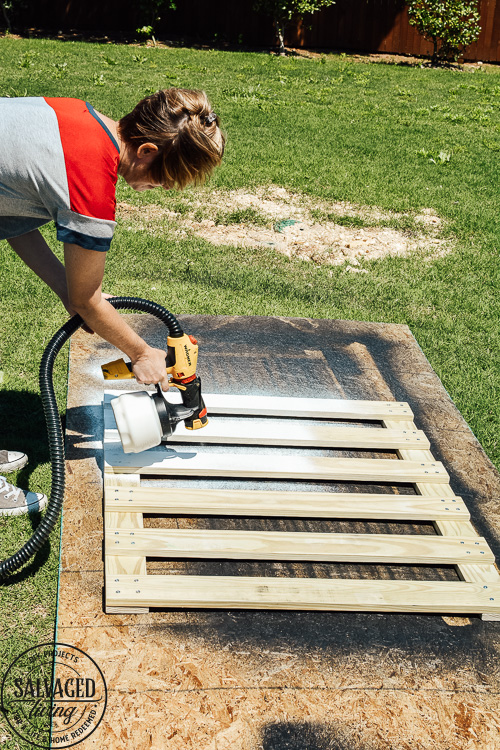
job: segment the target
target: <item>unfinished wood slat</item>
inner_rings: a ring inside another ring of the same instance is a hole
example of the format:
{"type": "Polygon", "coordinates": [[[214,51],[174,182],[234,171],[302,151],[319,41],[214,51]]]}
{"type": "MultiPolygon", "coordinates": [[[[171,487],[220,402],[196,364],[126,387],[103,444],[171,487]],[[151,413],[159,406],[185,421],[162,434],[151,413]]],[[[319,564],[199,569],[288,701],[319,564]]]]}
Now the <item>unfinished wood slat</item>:
{"type": "Polygon", "coordinates": [[[425,564],[450,564],[467,561],[484,563],[493,561],[494,557],[484,539],[464,539],[425,535],[379,534],[355,534],[295,532],[176,529],[172,530],[147,528],[110,530],[106,532],[106,549],[120,555],[139,555],[166,557],[272,560],[293,560],[333,562],[425,564]]]}
{"type": "MultiPolygon", "coordinates": [[[[456,567],[459,576],[463,581],[482,583],[484,590],[488,591],[491,585],[500,584],[500,575],[495,565],[480,565],[461,562],[456,567]]],[[[436,519],[434,525],[438,533],[445,536],[457,536],[468,537],[477,539],[478,535],[471,522],[460,522],[436,519]]],[[[419,482],[416,486],[416,490],[423,495],[440,495],[451,498],[454,494],[450,486],[439,486],[433,483],[419,482]]],[[[403,460],[416,460],[420,456],[426,461],[433,457],[431,450],[414,451],[401,450],[397,452],[403,460]]],[[[500,619],[498,615],[485,613],[482,618],[488,620],[496,620],[500,619]]],[[[393,428],[397,423],[391,420],[384,421],[386,428],[393,428]]],[[[412,429],[416,426],[412,421],[402,423],[408,429],[412,429]]]]}
{"type": "MultiPolygon", "coordinates": [[[[203,396],[209,415],[251,416],[339,419],[356,420],[372,420],[379,421],[385,418],[396,420],[411,420],[414,416],[408,404],[403,402],[308,398],[205,394],[203,396]]],[[[179,401],[180,396],[171,389],[167,398],[172,402],[179,401]]],[[[106,391],[105,396],[108,401],[112,397],[120,395],[125,391],[106,391]]]]}
{"type": "MultiPolygon", "coordinates": [[[[105,544],[105,568],[106,580],[112,582],[117,575],[127,574],[136,575],[146,575],[146,560],[144,555],[121,557],[110,554],[110,546],[105,544]]],[[[110,533],[115,529],[125,528],[132,529],[143,529],[143,516],[141,511],[128,509],[128,512],[110,512],[105,510],[104,516],[105,532],[110,533]]],[[[131,474],[113,477],[121,487],[133,488],[140,485],[140,476],[131,474]]],[[[125,613],[138,614],[148,612],[149,607],[111,607],[106,609],[108,614],[116,614],[125,613]]],[[[104,480],[105,487],[109,479],[105,475],[104,480]]]]}
{"type": "Polygon", "coordinates": [[[306,398],[226,395],[214,394],[208,394],[204,397],[209,413],[223,415],[280,416],[339,419],[354,419],[379,420],[385,417],[395,419],[412,419],[413,414],[408,404],[402,402],[306,398]]]}
{"type": "Polygon", "coordinates": [[[227,515],[326,518],[378,519],[416,521],[428,521],[451,518],[465,520],[469,518],[468,510],[460,497],[453,497],[444,502],[442,498],[405,495],[268,491],[246,490],[216,490],[143,487],[139,489],[124,489],[110,485],[106,487],[106,509],[124,512],[135,510],[145,513],[188,515],[227,515]]]}
{"type": "Polygon", "coordinates": [[[116,473],[111,476],[104,475],[104,490],[111,485],[115,488],[127,487],[127,490],[140,487],[140,473],[132,474],[122,474],[116,473]]]}
{"type": "Polygon", "coordinates": [[[105,470],[109,472],[150,474],[219,477],[246,477],[268,479],[284,478],[293,479],[322,479],[326,480],[412,483],[432,478],[432,482],[447,483],[449,478],[444,466],[439,462],[424,463],[386,459],[364,459],[336,458],[296,455],[251,454],[211,453],[176,451],[163,447],[151,449],[139,454],[124,454],[120,444],[107,442],[105,456],[105,470]]]}
{"type": "MultiPolygon", "coordinates": [[[[168,440],[168,443],[235,444],[246,445],[264,445],[290,447],[324,447],[358,449],[393,450],[404,448],[429,448],[429,443],[424,433],[417,430],[413,431],[391,430],[380,428],[361,428],[338,427],[322,424],[311,425],[298,422],[291,424],[276,423],[271,420],[239,420],[223,421],[213,417],[205,427],[199,430],[188,430],[181,422],[168,440]]],[[[106,441],[120,441],[119,432],[112,421],[113,427],[106,429],[105,437],[106,441]]]]}
{"type": "Polygon", "coordinates": [[[496,601],[492,603],[481,585],[467,582],[391,580],[299,579],[262,577],[159,575],[138,577],[120,576],[115,586],[107,586],[107,604],[122,602],[132,606],[141,603],[158,607],[203,607],[218,608],[364,611],[463,614],[485,613],[500,614],[500,587],[496,586],[493,591],[496,601]]]}

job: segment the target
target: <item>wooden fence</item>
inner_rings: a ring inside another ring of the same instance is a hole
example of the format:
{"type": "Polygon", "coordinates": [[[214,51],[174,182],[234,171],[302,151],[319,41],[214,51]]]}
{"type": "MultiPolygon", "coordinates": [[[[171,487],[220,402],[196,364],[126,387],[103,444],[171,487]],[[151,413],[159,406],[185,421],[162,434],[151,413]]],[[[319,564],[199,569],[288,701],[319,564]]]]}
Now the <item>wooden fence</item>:
{"type": "MultiPolygon", "coordinates": [[[[286,36],[287,46],[366,53],[371,52],[413,55],[430,55],[432,48],[409,23],[404,0],[337,0],[336,4],[290,27],[286,36]]],[[[177,9],[173,12],[166,12],[156,28],[158,38],[185,38],[187,42],[212,42],[264,48],[275,44],[276,39],[270,18],[253,10],[254,0],[218,0],[214,4],[203,0],[177,0],[177,9]]],[[[21,25],[64,30],[94,30],[106,34],[121,32],[133,34],[136,27],[151,23],[149,18],[140,14],[137,2],[124,4],[116,0],[79,2],[75,0],[36,0],[19,20],[21,25]]],[[[473,61],[500,62],[500,0],[480,0],[481,22],[482,30],[478,41],[467,49],[465,59],[473,61]]]]}
{"type": "MultiPolygon", "coordinates": [[[[295,33],[288,41],[292,44],[311,48],[326,47],[339,49],[414,55],[430,55],[432,51],[432,44],[426,41],[409,22],[406,3],[393,0],[342,0],[318,13],[312,28],[299,27],[295,33]]],[[[500,0],[482,0],[480,5],[482,30],[478,41],[466,50],[465,60],[500,62],[500,0]]]]}

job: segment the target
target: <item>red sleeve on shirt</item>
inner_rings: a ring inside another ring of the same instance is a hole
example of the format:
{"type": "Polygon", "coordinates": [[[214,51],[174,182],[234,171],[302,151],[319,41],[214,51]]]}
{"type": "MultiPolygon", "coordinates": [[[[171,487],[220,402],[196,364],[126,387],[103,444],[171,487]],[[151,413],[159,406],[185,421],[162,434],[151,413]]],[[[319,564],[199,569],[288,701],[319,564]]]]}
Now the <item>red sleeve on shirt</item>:
{"type": "Polygon", "coordinates": [[[119,154],[115,145],[103,127],[90,112],[85,102],[81,100],[68,98],[45,98],[46,103],[53,108],[56,113],[65,161],[71,210],[78,214],[90,217],[114,221],[116,205],[115,190],[119,158],[119,154]]]}

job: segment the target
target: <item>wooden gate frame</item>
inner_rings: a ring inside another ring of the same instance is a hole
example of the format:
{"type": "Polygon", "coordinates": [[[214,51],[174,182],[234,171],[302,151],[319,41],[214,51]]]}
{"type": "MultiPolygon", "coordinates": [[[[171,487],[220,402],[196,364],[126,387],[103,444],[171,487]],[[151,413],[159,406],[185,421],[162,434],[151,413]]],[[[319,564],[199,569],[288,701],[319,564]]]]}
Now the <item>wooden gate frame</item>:
{"type": "Polygon", "coordinates": [[[426,435],[415,426],[410,405],[401,402],[215,395],[204,397],[210,416],[252,416],[249,420],[211,420],[203,430],[189,431],[179,425],[171,443],[237,444],[395,450],[400,460],[279,456],[233,453],[185,453],[173,456],[164,446],[138,454],[123,454],[109,400],[124,391],[106,392],[104,402],[104,504],[105,608],[107,613],[143,613],[151,607],[193,607],[479,614],[486,620],[500,620],[500,578],[489,544],[476,533],[463,499],[453,493],[445,467],[433,458],[426,435]],[[147,575],[146,556],[250,560],[278,560],[454,566],[460,580],[450,581],[284,578],[232,576],[147,575]],[[143,513],[260,516],[432,522],[438,535],[372,534],[351,534],[296,532],[143,529],[143,513]],[[141,475],[267,478],[414,484],[417,495],[243,490],[214,490],[141,487],[141,475]],[[379,420],[382,428],[300,424],[300,419],[379,420]],[[261,417],[293,417],[288,429],[261,417]]]}

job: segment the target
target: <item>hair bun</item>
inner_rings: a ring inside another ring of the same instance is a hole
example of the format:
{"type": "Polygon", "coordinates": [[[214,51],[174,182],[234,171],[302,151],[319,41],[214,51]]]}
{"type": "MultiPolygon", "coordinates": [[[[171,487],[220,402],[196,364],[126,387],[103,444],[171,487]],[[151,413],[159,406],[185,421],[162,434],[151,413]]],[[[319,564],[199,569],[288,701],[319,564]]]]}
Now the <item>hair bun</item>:
{"type": "Polygon", "coordinates": [[[119,134],[126,145],[136,150],[142,143],[151,143],[158,147],[158,154],[151,164],[149,170],[152,180],[157,184],[175,186],[180,189],[191,183],[202,183],[220,163],[224,152],[225,137],[218,127],[207,127],[214,123],[218,124],[219,119],[203,91],[171,88],[146,97],[137,104],[133,111],[119,120],[119,134]]]}

